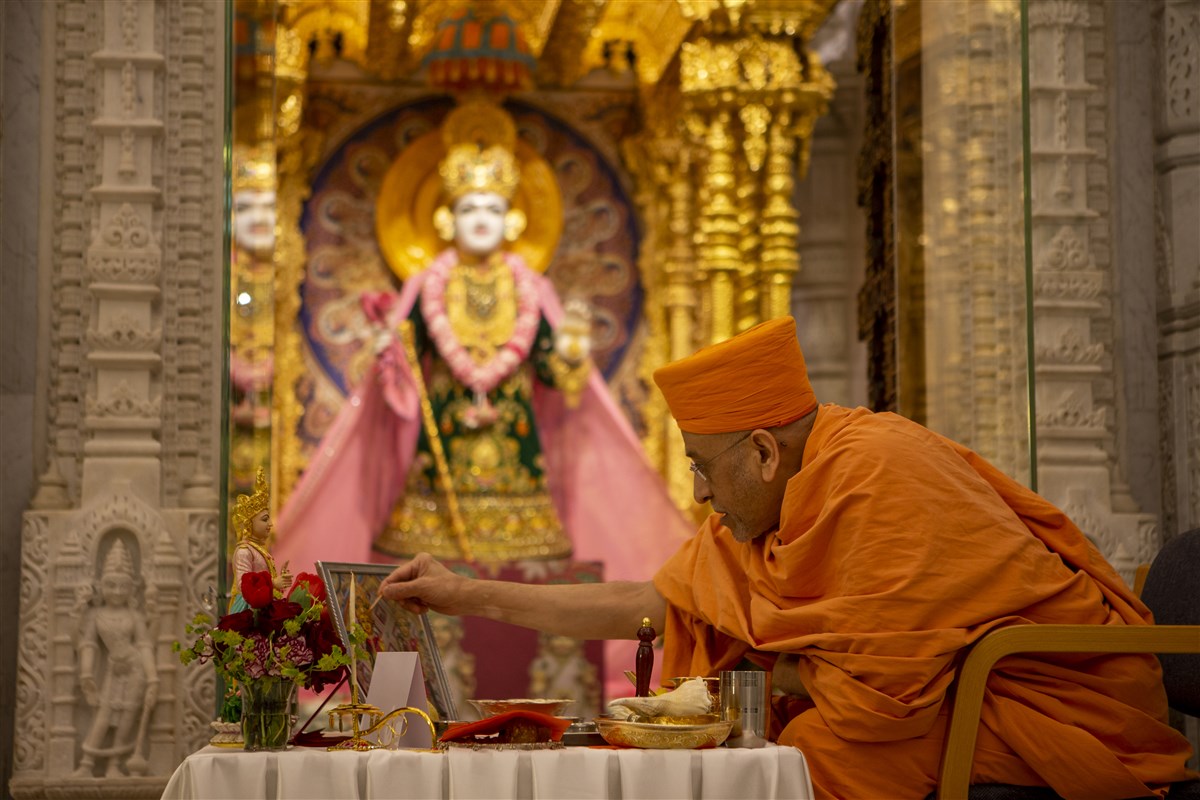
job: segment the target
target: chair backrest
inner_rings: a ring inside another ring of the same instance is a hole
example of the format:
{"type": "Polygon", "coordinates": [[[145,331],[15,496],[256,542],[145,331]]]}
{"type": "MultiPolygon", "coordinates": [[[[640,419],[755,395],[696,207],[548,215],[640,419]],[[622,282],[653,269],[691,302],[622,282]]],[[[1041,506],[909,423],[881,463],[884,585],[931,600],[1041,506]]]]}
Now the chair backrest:
{"type": "MultiPolygon", "coordinates": [[[[1146,576],[1141,598],[1153,613],[1157,624],[1166,625],[1200,625],[1200,528],[1183,533],[1169,540],[1155,558],[1146,576]]],[[[1200,716],[1200,654],[1185,653],[1169,654],[1159,654],[1169,704],[1174,708],[1189,715],[1200,716]]]]}

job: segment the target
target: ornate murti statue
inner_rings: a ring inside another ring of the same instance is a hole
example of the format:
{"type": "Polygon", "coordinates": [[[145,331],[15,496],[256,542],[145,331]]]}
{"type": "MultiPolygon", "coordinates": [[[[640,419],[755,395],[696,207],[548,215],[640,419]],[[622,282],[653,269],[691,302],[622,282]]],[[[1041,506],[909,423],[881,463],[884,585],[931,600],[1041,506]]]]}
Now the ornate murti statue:
{"type": "Polygon", "coordinates": [[[474,655],[465,651],[463,647],[464,626],[461,618],[437,614],[430,614],[430,623],[435,643],[439,652],[450,692],[461,715],[471,709],[467,700],[476,697],[477,678],[476,673],[476,659],[474,655]]]}
{"type": "Polygon", "coordinates": [[[157,698],[159,681],[154,661],[153,646],[147,634],[147,621],[144,613],[132,605],[135,587],[133,564],[125,543],[116,538],[105,556],[99,580],[99,598],[84,611],[80,627],[78,650],[79,686],[86,702],[96,713],[82,745],[82,755],[75,774],[81,777],[94,777],[97,759],[107,759],[104,777],[117,777],[127,774],[145,774],[147,764],[142,752],[149,715],[157,698]]]}
{"type": "Polygon", "coordinates": [[[279,592],[286,591],[291,586],[292,576],[285,563],[283,569],[278,568],[269,548],[273,528],[270,513],[270,493],[263,468],[259,466],[256,475],[253,495],[240,494],[236,499],[232,515],[233,526],[237,536],[237,543],[231,559],[233,574],[229,609],[232,613],[249,607],[241,594],[241,577],[248,572],[268,571],[272,576],[275,588],[279,592]]]}
{"type": "Polygon", "coordinates": [[[477,102],[452,111],[441,128],[445,154],[438,168],[440,202],[432,222],[448,245],[426,267],[405,279],[401,292],[365,295],[362,301],[372,362],[327,432],[281,514],[283,532],[276,553],[302,569],[317,559],[341,561],[390,560],[420,552],[483,562],[567,558],[604,561],[607,578],[647,578],[646,564],[664,560],[690,533],[589,359],[591,320],[585,302],[567,302],[565,311],[550,281],[530,268],[508,245],[520,236],[527,218],[513,205],[521,174],[515,123],[500,106],[477,102]],[[636,514],[613,515],[612,503],[618,500],[636,514]]]}
{"type": "MultiPolygon", "coordinates": [[[[402,504],[375,544],[376,549],[397,556],[426,551],[445,557],[461,556],[460,542],[444,534],[457,524],[448,514],[447,492],[454,492],[469,539],[466,547],[482,560],[568,556],[572,549],[547,490],[533,402],[533,382],[568,392],[568,403],[578,395],[590,370],[587,347],[559,348],[539,303],[537,278],[517,255],[504,251],[503,244],[519,235],[525,221],[508,206],[519,176],[513,153],[498,144],[485,148],[465,142],[452,148],[440,168],[448,205],[439,208],[434,220],[442,236],[453,243],[426,271],[423,291],[402,320],[395,311],[374,314],[376,350],[384,354],[397,345],[397,326],[407,321],[412,331],[411,354],[427,371],[425,396],[434,424],[422,427],[402,504]],[[435,439],[440,438],[445,463],[439,466],[435,439]]],[[[572,320],[573,329],[588,324],[572,320]]]]}
{"type": "Polygon", "coordinates": [[[250,491],[256,466],[270,458],[271,392],[274,371],[273,349],[274,333],[274,252],[276,237],[276,202],[274,148],[236,144],[234,148],[230,330],[230,350],[231,432],[229,458],[234,491],[250,491]]]}

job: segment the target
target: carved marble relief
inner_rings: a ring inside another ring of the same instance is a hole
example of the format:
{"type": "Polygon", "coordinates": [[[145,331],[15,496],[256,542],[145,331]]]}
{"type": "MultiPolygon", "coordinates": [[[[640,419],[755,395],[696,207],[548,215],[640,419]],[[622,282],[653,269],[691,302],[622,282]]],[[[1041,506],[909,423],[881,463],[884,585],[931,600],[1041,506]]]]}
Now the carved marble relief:
{"type": "Polygon", "coordinates": [[[600,683],[596,667],[585,657],[582,639],[539,633],[537,654],[529,667],[529,697],[570,698],[573,702],[563,710],[563,714],[585,718],[593,717],[600,712],[600,683]]]}
{"type": "Polygon", "coordinates": [[[27,513],[22,548],[22,584],[16,758],[12,788],[15,796],[39,796],[48,784],[96,785],[99,796],[140,796],[159,789],[176,762],[179,736],[171,713],[178,695],[172,681],[178,669],[171,648],[182,607],[195,601],[185,591],[186,567],[174,521],[138,497],[128,483],[117,482],[111,490],[76,512],[27,513]]]}
{"type": "Polygon", "coordinates": [[[1160,449],[1163,454],[1163,534],[1168,537],[1200,526],[1200,402],[1200,238],[1194,221],[1200,216],[1200,102],[1200,2],[1196,0],[1164,0],[1160,24],[1160,77],[1162,101],[1158,109],[1157,128],[1155,205],[1158,296],[1160,449]]]}
{"type": "Polygon", "coordinates": [[[144,775],[149,766],[145,753],[147,723],[158,696],[159,681],[145,607],[155,598],[142,587],[134,568],[134,554],[140,559],[134,535],[116,530],[105,537],[108,541],[96,571],[90,570],[86,580],[76,586],[75,619],[79,620],[77,643],[79,689],[86,704],[79,730],[86,731],[80,746],[81,756],[74,774],[79,777],[144,775]]]}
{"type": "Polygon", "coordinates": [[[38,268],[54,299],[47,324],[47,466],[23,523],[13,774],[12,796],[158,797],[178,761],[205,741],[215,706],[212,670],[182,670],[170,647],[217,576],[217,497],[205,472],[218,460],[215,390],[220,381],[221,150],[222,5],[200,0],[63,0],[43,6],[43,42],[54,122],[44,135],[52,156],[44,174],[54,199],[43,221],[53,250],[38,268]]]}
{"type": "Polygon", "coordinates": [[[1113,427],[1118,423],[1112,343],[1114,312],[1110,208],[1112,204],[1107,165],[1111,154],[1105,69],[1111,55],[1104,46],[1109,10],[1099,1],[1030,3],[1031,51],[1030,66],[1033,206],[1034,322],[1039,491],[1065,510],[1129,582],[1137,565],[1150,559],[1156,547],[1154,517],[1134,509],[1116,457],[1113,427]]]}

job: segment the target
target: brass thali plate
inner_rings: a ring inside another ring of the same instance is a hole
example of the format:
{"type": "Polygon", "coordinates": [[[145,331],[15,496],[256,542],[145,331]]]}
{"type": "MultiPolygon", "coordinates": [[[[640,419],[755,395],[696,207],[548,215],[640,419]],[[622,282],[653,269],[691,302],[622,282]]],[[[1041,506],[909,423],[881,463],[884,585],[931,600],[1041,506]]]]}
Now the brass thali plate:
{"type": "Polygon", "coordinates": [[[535,712],[555,716],[560,716],[562,711],[574,701],[570,698],[556,699],[526,698],[517,699],[469,699],[468,702],[476,708],[483,717],[493,716],[519,710],[535,712]]]}
{"type": "Polygon", "coordinates": [[[666,724],[635,722],[610,719],[595,719],[597,729],[606,742],[613,745],[650,749],[696,749],[716,747],[725,741],[733,725],[732,721],[720,721],[697,724],[666,724]]]}

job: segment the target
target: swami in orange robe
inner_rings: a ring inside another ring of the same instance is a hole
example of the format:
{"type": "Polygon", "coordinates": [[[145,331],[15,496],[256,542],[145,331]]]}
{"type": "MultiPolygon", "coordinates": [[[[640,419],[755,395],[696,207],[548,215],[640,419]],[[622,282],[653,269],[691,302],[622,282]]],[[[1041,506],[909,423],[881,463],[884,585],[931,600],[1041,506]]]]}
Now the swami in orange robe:
{"type": "MultiPolygon", "coordinates": [[[[934,789],[948,717],[947,698],[963,650],[993,628],[1026,623],[1150,624],[1152,616],[1076,526],[1054,506],[1001,473],[975,453],[902,417],[825,404],[819,407],[800,470],[787,484],[778,529],[739,544],[715,513],[653,579],[668,604],[663,675],[714,675],[747,659],[769,669],[782,652],[799,655],[799,673],[812,701],[777,702],[778,741],[803,750],[819,798],[923,797],[934,789]]],[[[972,782],[1048,785],[1065,798],[1119,798],[1163,794],[1166,783],[1187,779],[1188,741],[1166,724],[1167,708],[1158,661],[1151,655],[1040,654],[1005,658],[988,679],[972,782]]],[[[781,425],[815,407],[791,319],[772,321],[655,374],[684,432],[715,433],[781,425]],[[771,392],[799,397],[791,404],[771,392]]]]}

